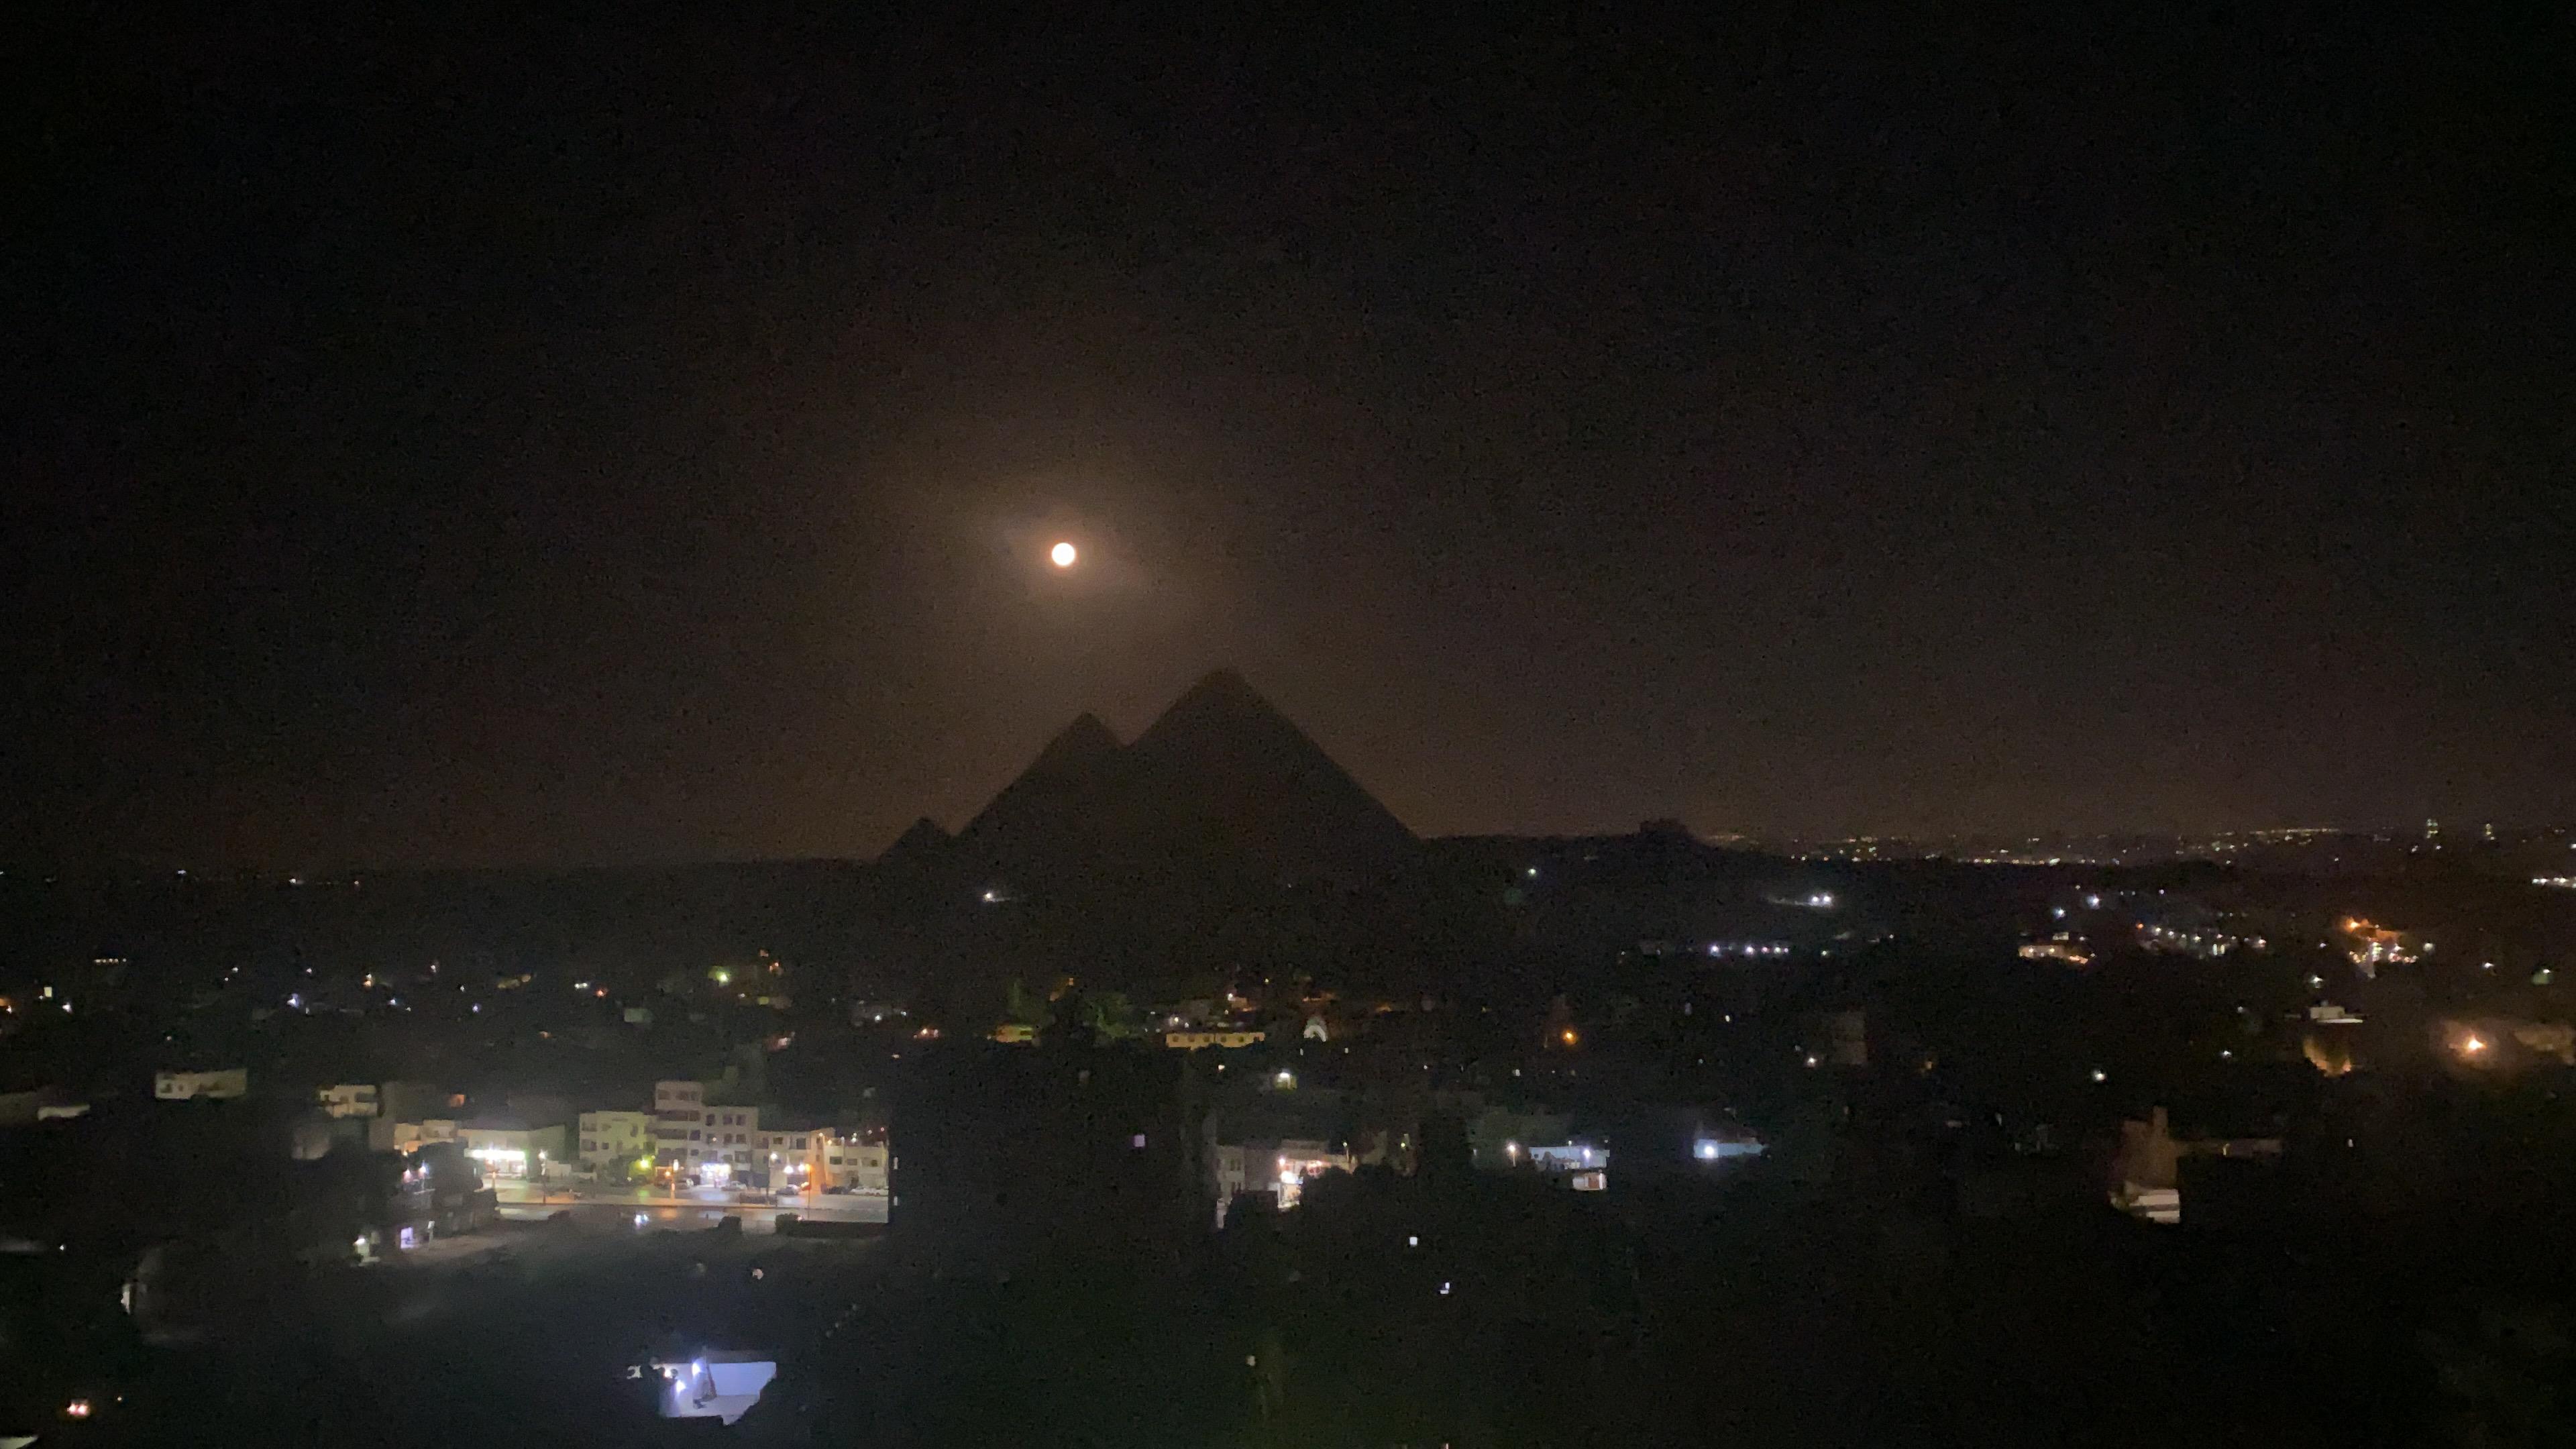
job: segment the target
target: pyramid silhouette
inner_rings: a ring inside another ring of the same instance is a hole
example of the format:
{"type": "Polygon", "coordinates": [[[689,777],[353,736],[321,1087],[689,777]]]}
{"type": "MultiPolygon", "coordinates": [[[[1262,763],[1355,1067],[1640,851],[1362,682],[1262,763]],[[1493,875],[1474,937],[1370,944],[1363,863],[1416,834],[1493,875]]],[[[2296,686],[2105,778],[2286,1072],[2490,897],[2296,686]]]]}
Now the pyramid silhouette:
{"type": "Polygon", "coordinates": [[[1408,861],[1417,843],[1413,834],[1304,733],[1231,669],[1220,669],[1197,681],[1133,742],[1123,746],[1095,716],[1085,713],[1068,726],[956,836],[956,850],[976,867],[1015,879],[1237,870],[1286,879],[1365,879],[1382,875],[1408,861]]]}
{"type": "Polygon", "coordinates": [[[878,865],[887,869],[916,870],[926,868],[938,859],[953,839],[948,832],[928,817],[922,817],[906,830],[878,860],[878,865]]]}

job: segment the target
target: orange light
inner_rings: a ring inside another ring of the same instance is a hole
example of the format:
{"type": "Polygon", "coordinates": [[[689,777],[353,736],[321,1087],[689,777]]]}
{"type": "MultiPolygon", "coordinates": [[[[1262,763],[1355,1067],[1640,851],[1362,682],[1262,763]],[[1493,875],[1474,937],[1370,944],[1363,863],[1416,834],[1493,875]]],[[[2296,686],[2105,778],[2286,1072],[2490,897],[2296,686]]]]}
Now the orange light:
{"type": "Polygon", "coordinates": [[[1572,1046],[1578,1042],[1578,1033],[1572,1029],[1567,1029],[1561,1032],[1561,1039],[1565,1045],[1572,1046]]]}

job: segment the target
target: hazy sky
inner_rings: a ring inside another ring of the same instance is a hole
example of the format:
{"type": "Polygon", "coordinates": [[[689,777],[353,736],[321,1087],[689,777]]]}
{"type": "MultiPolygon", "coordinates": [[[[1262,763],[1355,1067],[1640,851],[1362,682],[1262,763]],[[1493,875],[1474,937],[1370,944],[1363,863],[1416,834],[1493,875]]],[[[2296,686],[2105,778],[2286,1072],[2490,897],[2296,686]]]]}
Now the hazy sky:
{"type": "Polygon", "coordinates": [[[34,40],[24,207],[0,254],[12,333],[6,549],[11,847],[276,866],[874,853],[920,813],[958,824],[1079,709],[1130,735],[1199,673],[1234,663],[1419,832],[1593,830],[1674,814],[1709,832],[2156,827],[2576,816],[2576,35],[2569,20],[1988,6],[1898,24],[1783,4],[1680,19],[1336,28],[1297,9],[1238,22],[1209,6],[1095,30],[841,8],[841,20],[558,20],[312,11],[59,19],[34,40]],[[1061,536],[1086,556],[1060,577],[1042,555],[1061,536]]]}

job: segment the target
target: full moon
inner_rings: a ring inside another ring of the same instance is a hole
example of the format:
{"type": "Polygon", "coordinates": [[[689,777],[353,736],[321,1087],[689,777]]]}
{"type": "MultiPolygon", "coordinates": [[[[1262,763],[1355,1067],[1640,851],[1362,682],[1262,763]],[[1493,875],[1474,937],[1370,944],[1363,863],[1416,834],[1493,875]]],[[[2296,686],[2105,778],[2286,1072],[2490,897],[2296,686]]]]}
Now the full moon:
{"type": "Polygon", "coordinates": [[[1077,561],[1078,553],[1074,545],[1067,541],[1059,541],[1052,546],[1049,556],[1054,566],[1060,569],[1070,568],[1077,561]]]}

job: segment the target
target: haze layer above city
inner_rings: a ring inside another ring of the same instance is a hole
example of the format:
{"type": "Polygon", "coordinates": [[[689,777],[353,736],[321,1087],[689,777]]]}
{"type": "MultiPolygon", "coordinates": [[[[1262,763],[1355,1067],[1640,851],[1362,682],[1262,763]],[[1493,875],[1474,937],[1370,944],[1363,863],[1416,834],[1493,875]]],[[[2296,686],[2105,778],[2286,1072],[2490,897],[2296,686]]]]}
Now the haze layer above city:
{"type": "Polygon", "coordinates": [[[378,24],[234,8],[192,16],[60,15],[27,37],[28,106],[44,118],[7,239],[20,411],[7,507],[12,854],[281,869],[875,856],[918,816],[957,828],[1066,721],[1087,710],[1128,739],[1198,676],[1236,665],[1417,835],[1587,833],[1663,818],[1761,840],[2555,821],[2576,812],[2576,575],[2570,557],[2565,34],[2502,12],[2399,17],[2027,10],[1854,25],[1791,7],[1541,21],[1173,24],[1151,17],[1035,29],[880,10],[472,26],[429,15],[378,24]]]}

